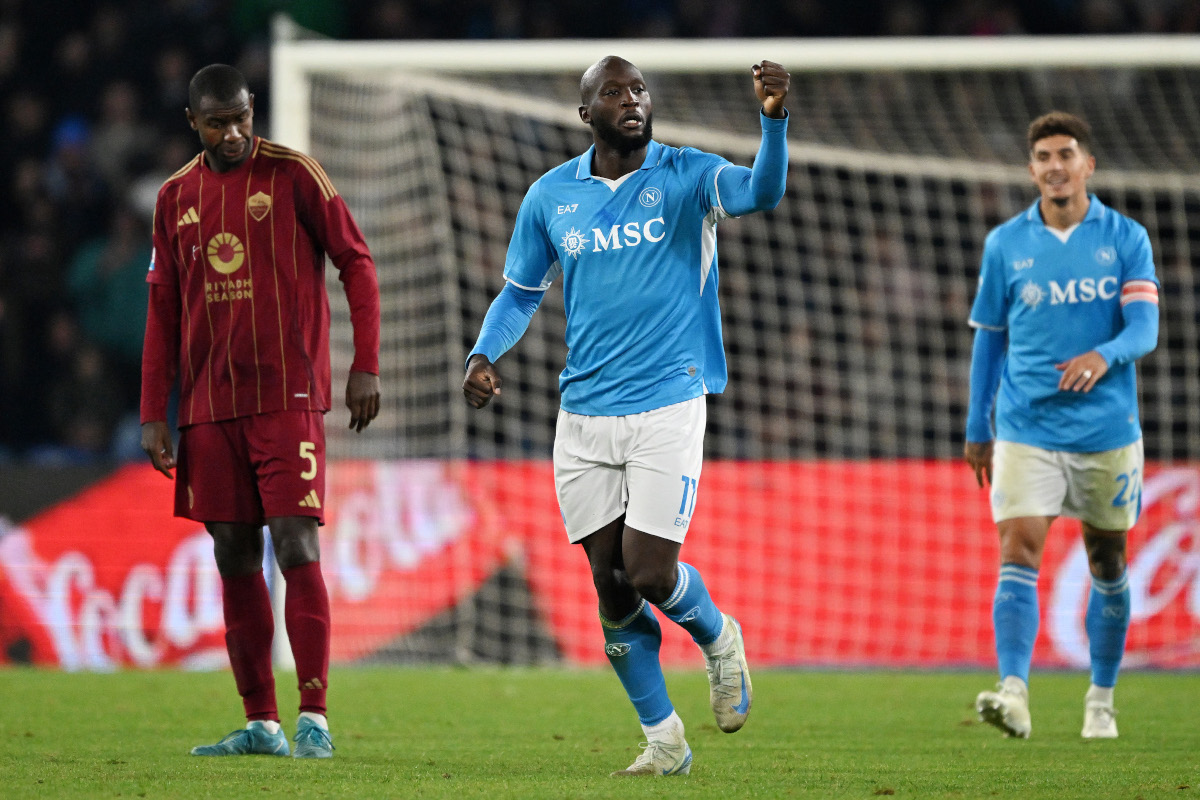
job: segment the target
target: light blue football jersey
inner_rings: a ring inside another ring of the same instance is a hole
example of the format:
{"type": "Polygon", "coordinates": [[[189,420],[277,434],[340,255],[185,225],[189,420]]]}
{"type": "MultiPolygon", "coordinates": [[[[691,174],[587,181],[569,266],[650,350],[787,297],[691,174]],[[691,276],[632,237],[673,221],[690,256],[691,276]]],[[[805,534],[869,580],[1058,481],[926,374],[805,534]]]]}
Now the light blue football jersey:
{"type": "Polygon", "coordinates": [[[1156,302],[1157,282],[1148,234],[1141,224],[1105,206],[1092,194],[1087,215],[1064,242],[1043,224],[1038,203],[989,232],[985,243],[979,287],[970,316],[971,326],[1007,331],[1008,346],[996,403],[996,439],[1069,452],[1097,452],[1126,446],[1141,437],[1134,363],[1114,364],[1089,393],[1058,390],[1061,373],[1055,366],[1113,339],[1123,329],[1122,303],[1147,297],[1139,288],[1153,282],[1156,302]]]}
{"type": "Polygon", "coordinates": [[[717,294],[716,223],[729,216],[721,207],[716,175],[731,162],[693,148],[677,148],[650,141],[642,168],[611,183],[595,177],[590,172],[594,148],[548,172],[531,186],[519,210],[507,255],[504,278],[522,288],[543,290],[562,274],[569,354],[560,377],[561,407],[569,412],[595,416],[616,416],[643,412],[723,390],[728,381],[717,294]]]}

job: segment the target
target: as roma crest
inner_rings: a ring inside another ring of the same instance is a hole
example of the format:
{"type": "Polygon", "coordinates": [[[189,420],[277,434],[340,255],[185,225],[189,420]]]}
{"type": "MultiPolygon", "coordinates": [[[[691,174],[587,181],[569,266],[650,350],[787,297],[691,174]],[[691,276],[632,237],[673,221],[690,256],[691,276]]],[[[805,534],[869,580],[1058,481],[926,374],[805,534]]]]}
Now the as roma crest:
{"type": "Polygon", "coordinates": [[[247,199],[247,208],[251,216],[257,221],[261,221],[267,216],[271,209],[272,201],[270,196],[260,191],[247,199]]]}

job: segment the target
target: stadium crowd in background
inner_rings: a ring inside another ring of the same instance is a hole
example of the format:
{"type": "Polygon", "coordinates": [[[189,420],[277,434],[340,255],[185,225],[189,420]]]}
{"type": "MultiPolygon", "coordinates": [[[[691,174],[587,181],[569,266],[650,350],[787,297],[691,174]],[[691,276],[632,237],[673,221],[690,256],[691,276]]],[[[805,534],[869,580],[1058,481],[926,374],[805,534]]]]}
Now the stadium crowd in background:
{"type": "Polygon", "coordinates": [[[189,77],[203,63],[235,64],[257,88],[258,128],[269,137],[269,36],[271,15],[286,10],[302,26],[339,39],[380,39],[950,35],[1200,32],[1200,5],[1188,0],[954,0],[896,0],[883,13],[869,0],[656,0],[620,3],[622,11],[598,16],[584,0],[468,0],[451,16],[434,0],[131,0],[121,2],[0,0],[0,106],[9,122],[0,177],[0,459],[59,464],[139,457],[136,373],[145,314],[145,277],[154,197],[163,180],[196,151],[193,139],[180,129],[189,77]]]}

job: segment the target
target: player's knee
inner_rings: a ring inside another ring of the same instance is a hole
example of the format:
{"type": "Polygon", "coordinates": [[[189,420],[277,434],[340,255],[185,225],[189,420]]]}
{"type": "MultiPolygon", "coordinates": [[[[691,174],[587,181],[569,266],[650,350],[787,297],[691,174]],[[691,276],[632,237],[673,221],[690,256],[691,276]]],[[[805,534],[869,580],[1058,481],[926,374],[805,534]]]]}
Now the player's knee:
{"type": "Polygon", "coordinates": [[[320,560],[319,543],[316,522],[307,518],[272,519],[269,523],[276,560],[281,570],[289,569],[320,560]]]}
{"type": "Polygon", "coordinates": [[[665,602],[673,592],[676,584],[675,565],[643,564],[629,571],[630,581],[637,592],[648,601],[656,605],[665,602]]]}
{"type": "Polygon", "coordinates": [[[225,578],[229,578],[247,574],[262,569],[263,559],[263,549],[261,536],[253,537],[214,534],[214,558],[220,575],[225,578]]]}
{"type": "Polygon", "coordinates": [[[593,565],[591,570],[593,583],[599,598],[615,598],[623,591],[627,591],[629,586],[628,577],[623,570],[617,570],[607,566],[593,565]]]}
{"type": "Polygon", "coordinates": [[[1010,528],[1001,532],[1001,563],[1022,565],[1036,570],[1040,567],[1044,542],[1044,538],[1026,530],[1010,528]]]}
{"type": "Polygon", "coordinates": [[[1123,536],[1085,536],[1085,542],[1091,574],[1097,578],[1108,581],[1116,580],[1125,572],[1126,566],[1125,540],[1123,536]]]}

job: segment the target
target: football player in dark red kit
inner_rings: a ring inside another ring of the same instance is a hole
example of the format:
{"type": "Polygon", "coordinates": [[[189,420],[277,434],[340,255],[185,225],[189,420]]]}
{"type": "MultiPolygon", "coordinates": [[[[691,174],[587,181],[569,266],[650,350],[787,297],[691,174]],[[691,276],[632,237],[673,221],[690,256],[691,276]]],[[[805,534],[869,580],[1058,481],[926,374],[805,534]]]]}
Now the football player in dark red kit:
{"type": "Polygon", "coordinates": [[[216,562],[222,581],[227,650],[248,723],[216,744],[193,748],[193,755],[289,754],[288,741],[279,724],[271,660],[274,620],[263,569],[263,524],[267,525],[286,586],[284,619],[296,665],[301,696],[294,757],[330,757],[333,749],[326,716],[330,628],[329,602],[319,563],[318,525],[323,522],[325,474],[324,413],[331,409],[330,315],[325,283],[325,256],[336,266],[350,307],[355,354],[345,391],[351,428],[361,433],[381,407],[378,368],[380,301],[374,261],[349,210],[319,164],[309,156],[253,135],[254,97],[240,71],[216,63],[197,71],[189,86],[188,122],[198,133],[204,150],[165,182],[157,197],[149,274],[149,309],[142,364],[141,443],[156,469],[175,480],[175,515],[203,522],[213,538],[216,562]],[[179,379],[179,452],[176,458],[166,420],[168,395],[179,379]]]}

